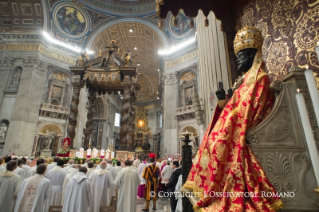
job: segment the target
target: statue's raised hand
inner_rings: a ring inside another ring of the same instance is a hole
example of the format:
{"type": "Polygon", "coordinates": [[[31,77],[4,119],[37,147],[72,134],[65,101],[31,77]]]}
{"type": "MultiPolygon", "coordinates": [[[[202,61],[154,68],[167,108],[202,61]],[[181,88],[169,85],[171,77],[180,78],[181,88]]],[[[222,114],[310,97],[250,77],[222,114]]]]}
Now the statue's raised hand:
{"type": "Polygon", "coordinates": [[[219,89],[215,92],[218,99],[219,100],[225,100],[226,98],[226,93],[224,89],[223,88],[223,82],[219,82],[219,89]]]}

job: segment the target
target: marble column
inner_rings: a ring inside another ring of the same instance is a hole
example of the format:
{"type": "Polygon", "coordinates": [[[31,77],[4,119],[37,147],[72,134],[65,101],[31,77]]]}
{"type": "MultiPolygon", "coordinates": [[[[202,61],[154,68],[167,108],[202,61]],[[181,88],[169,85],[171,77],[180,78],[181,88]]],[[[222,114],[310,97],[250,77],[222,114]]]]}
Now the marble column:
{"type": "Polygon", "coordinates": [[[40,106],[43,101],[43,96],[46,80],[47,68],[48,70],[47,64],[43,63],[40,60],[31,58],[26,60],[25,59],[17,61],[17,65],[22,66],[22,74],[20,80],[19,88],[17,94],[15,103],[13,109],[12,117],[6,140],[11,142],[6,142],[3,150],[2,155],[11,154],[13,152],[18,155],[30,155],[34,144],[35,131],[36,133],[40,106]]]}
{"type": "Polygon", "coordinates": [[[164,136],[163,135],[164,142],[163,147],[164,145],[164,155],[177,153],[178,149],[177,130],[177,121],[175,117],[176,110],[177,106],[178,94],[178,88],[177,79],[174,73],[170,74],[165,74],[164,77],[165,82],[164,91],[165,95],[164,102],[164,120],[163,124],[164,136]]]}
{"type": "Polygon", "coordinates": [[[209,21],[209,26],[207,27],[204,25],[206,17],[205,17],[200,10],[198,16],[196,17],[197,27],[198,46],[199,62],[199,75],[200,95],[200,99],[202,99],[202,105],[204,112],[204,128],[208,128],[207,127],[214,113],[215,108],[217,103],[217,99],[216,95],[212,106],[210,100],[210,89],[214,92],[218,89],[218,82],[222,81],[224,85],[224,89],[228,90],[230,86],[230,78],[228,70],[227,59],[225,49],[225,40],[223,32],[220,29],[221,22],[215,18],[215,14],[211,12],[209,16],[207,17],[209,21]]]}
{"type": "Polygon", "coordinates": [[[87,116],[88,110],[87,111],[88,94],[87,90],[85,87],[80,90],[78,109],[77,122],[77,124],[75,130],[76,134],[75,132],[74,143],[73,141],[74,146],[72,146],[76,149],[80,149],[79,148],[84,145],[82,139],[84,135],[84,130],[86,127],[87,120],[87,116]]]}

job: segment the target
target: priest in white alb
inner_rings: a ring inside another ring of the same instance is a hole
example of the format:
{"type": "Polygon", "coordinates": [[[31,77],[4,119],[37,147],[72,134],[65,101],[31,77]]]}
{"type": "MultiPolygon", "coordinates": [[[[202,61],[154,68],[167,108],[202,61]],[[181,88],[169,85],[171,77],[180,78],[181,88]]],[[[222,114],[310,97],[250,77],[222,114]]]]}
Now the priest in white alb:
{"type": "Polygon", "coordinates": [[[92,208],[93,200],[93,194],[92,185],[90,181],[87,177],[86,175],[87,169],[86,167],[81,167],[76,175],[71,178],[67,185],[64,196],[65,196],[64,204],[63,205],[62,212],[91,212],[90,208],[92,208]]]}
{"type": "Polygon", "coordinates": [[[15,202],[15,198],[18,194],[20,186],[22,182],[22,178],[14,173],[13,171],[17,168],[17,162],[15,161],[9,161],[6,166],[6,170],[1,172],[0,173],[0,211],[6,212],[10,212],[14,210],[13,209],[15,202]]]}
{"type": "Polygon", "coordinates": [[[59,157],[55,157],[53,162],[47,166],[47,172],[46,170],[47,173],[53,168],[56,166],[58,161],[60,160],[59,157]]]}
{"type": "Polygon", "coordinates": [[[62,194],[61,205],[65,204],[64,203],[65,197],[64,199],[65,190],[70,179],[75,175],[76,175],[81,167],[81,165],[79,164],[73,164],[73,167],[71,169],[73,170],[69,173],[68,173],[64,180],[62,188],[62,194]]]}
{"type": "Polygon", "coordinates": [[[52,185],[52,191],[53,189],[52,195],[50,199],[50,205],[55,206],[61,206],[62,196],[63,183],[65,178],[67,174],[67,171],[63,169],[64,164],[64,160],[60,160],[57,162],[57,166],[56,166],[49,171],[46,175],[47,178],[51,181],[52,185]]]}
{"type": "Polygon", "coordinates": [[[40,164],[44,164],[44,159],[43,158],[39,158],[38,160],[37,158],[36,165],[32,167],[31,168],[28,174],[28,177],[32,177],[32,176],[36,175],[36,170],[38,165],[39,167],[40,164]]]}
{"type": "Polygon", "coordinates": [[[119,173],[117,177],[114,181],[114,185],[119,189],[117,205],[117,211],[122,212],[136,212],[137,204],[137,189],[140,184],[140,177],[136,169],[136,168],[131,166],[132,164],[130,160],[126,160],[125,165],[126,167],[122,169],[119,173]]]}
{"type": "Polygon", "coordinates": [[[27,174],[25,170],[22,168],[23,164],[23,160],[22,159],[18,159],[17,162],[17,167],[14,171],[14,173],[20,176],[21,176],[21,177],[23,181],[26,177],[27,179],[27,174]]]}
{"type": "Polygon", "coordinates": [[[69,174],[72,170],[69,171],[69,169],[71,169],[73,167],[74,161],[75,160],[71,159],[68,161],[68,165],[63,168],[64,170],[68,171],[69,174]]]}
{"type": "Polygon", "coordinates": [[[143,159],[143,161],[138,167],[138,171],[140,178],[141,182],[139,186],[138,185],[138,189],[137,196],[141,198],[144,198],[145,194],[145,184],[146,182],[144,178],[142,177],[144,172],[145,167],[147,167],[148,166],[147,159],[145,156],[141,158],[143,159]]]}
{"type": "Polygon", "coordinates": [[[20,188],[17,200],[15,207],[14,212],[44,212],[49,210],[49,204],[50,196],[52,192],[52,186],[50,180],[44,177],[45,172],[47,168],[45,164],[40,164],[36,169],[37,174],[31,177],[24,180],[20,188]]]}
{"type": "Polygon", "coordinates": [[[93,208],[90,208],[92,212],[99,212],[101,206],[107,206],[108,196],[108,189],[113,185],[113,181],[111,173],[106,170],[107,164],[104,160],[100,164],[100,169],[93,171],[89,178],[91,181],[93,189],[93,208]]]}
{"type": "Polygon", "coordinates": [[[140,159],[137,157],[136,156],[134,163],[133,161],[133,165],[135,168],[139,168],[138,167],[141,163],[140,159]]]}
{"type": "MultiPolygon", "coordinates": [[[[112,166],[112,161],[111,159],[107,159],[106,162],[107,163],[107,167],[106,169],[111,173],[112,177],[112,179],[116,179],[117,175],[118,175],[118,171],[112,166]]],[[[108,200],[107,205],[108,207],[111,203],[112,196],[115,196],[116,195],[115,188],[116,190],[115,185],[112,185],[108,191],[108,200]]]]}

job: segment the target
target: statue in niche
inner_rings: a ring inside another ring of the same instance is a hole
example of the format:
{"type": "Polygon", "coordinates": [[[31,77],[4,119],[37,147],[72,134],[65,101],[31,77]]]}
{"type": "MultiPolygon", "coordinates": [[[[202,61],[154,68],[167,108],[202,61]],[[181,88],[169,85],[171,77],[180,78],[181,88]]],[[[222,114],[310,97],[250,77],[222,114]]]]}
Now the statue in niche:
{"type": "Polygon", "coordinates": [[[47,135],[46,133],[43,143],[43,149],[50,149],[50,145],[51,143],[55,138],[57,134],[57,132],[51,132],[47,131],[47,135]]]}
{"type": "Polygon", "coordinates": [[[186,96],[185,100],[186,106],[188,106],[192,105],[192,98],[193,92],[193,88],[188,88],[187,90],[186,88],[185,94],[186,92],[186,96]]]}
{"type": "Polygon", "coordinates": [[[86,51],[82,51],[81,54],[76,62],[76,66],[83,66],[85,67],[89,62],[89,57],[86,51]]]}
{"type": "Polygon", "coordinates": [[[6,138],[7,130],[7,126],[4,124],[2,124],[0,128],[0,143],[4,143],[6,138]]]}
{"type": "Polygon", "coordinates": [[[16,86],[18,86],[20,81],[20,78],[22,73],[22,69],[20,67],[14,75],[12,79],[11,85],[16,86]]]}

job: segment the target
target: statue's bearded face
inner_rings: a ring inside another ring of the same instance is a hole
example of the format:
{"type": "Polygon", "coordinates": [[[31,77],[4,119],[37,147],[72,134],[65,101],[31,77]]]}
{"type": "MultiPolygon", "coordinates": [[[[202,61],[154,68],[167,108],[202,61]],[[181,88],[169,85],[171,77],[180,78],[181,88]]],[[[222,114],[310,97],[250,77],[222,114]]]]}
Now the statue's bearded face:
{"type": "Polygon", "coordinates": [[[249,49],[244,49],[238,52],[237,57],[238,70],[241,72],[247,72],[252,66],[255,55],[257,51],[257,49],[247,48],[249,49]]]}

